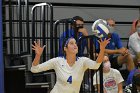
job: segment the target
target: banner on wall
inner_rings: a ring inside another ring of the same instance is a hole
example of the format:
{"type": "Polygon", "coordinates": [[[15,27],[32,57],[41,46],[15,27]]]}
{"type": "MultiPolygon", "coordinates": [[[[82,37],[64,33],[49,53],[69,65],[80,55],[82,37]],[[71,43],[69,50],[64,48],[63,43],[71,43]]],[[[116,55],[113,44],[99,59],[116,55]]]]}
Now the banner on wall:
{"type": "Polygon", "coordinates": [[[3,39],[2,41],[3,37],[2,24],[2,0],[0,0],[0,93],[4,93],[4,70],[3,57],[3,39]]]}

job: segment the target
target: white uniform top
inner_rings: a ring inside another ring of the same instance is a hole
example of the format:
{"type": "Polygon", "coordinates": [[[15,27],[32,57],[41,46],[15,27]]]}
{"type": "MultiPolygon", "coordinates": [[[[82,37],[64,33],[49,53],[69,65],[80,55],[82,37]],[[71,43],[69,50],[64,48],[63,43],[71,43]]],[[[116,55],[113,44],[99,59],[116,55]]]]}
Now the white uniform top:
{"type": "MultiPolygon", "coordinates": [[[[110,68],[110,72],[108,73],[103,73],[103,84],[104,88],[107,93],[118,93],[118,84],[124,81],[124,80],[121,75],[119,71],[116,69],[110,68]]],[[[94,73],[93,80],[93,85],[100,84],[99,80],[100,78],[99,77],[99,73],[98,71],[95,75],[94,73]],[[97,80],[96,82],[96,78],[97,76],[97,80]]]]}
{"type": "Polygon", "coordinates": [[[140,38],[138,34],[138,32],[136,32],[132,34],[129,38],[129,43],[128,44],[130,52],[132,55],[132,57],[135,57],[136,55],[136,53],[140,52],[140,38]]]}
{"type": "Polygon", "coordinates": [[[35,73],[44,71],[52,69],[54,69],[56,73],[57,79],[56,83],[54,87],[51,92],[52,93],[79,93],[80,88],[82,80],[83,80],[84,73],[88,68],[91,69],[98,69],[101,63],[96,63],[96,61],[94,61],[88,58],[84,57],[78,57],[76,62],[75,63],[71,68],[66,61],[66,59],[61,57],[56,57],[36,66],[32,66],[31,68],[31,72],[35,73]]]}

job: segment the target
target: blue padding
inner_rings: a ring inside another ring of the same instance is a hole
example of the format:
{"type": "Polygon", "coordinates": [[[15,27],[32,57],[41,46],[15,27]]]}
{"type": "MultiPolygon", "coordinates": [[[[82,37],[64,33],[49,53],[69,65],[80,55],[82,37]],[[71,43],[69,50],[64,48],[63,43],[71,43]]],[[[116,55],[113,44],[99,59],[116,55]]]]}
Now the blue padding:
{"type": "Polygon", "coordinates": [[[2,0],[0,0],[0,7],[1,5],[0,10],[0,93],[4,93],[4,70],[3,57],[3,40],[2,39],[3,35],[1,34],[3,34],[2,25],[2,0]]]}

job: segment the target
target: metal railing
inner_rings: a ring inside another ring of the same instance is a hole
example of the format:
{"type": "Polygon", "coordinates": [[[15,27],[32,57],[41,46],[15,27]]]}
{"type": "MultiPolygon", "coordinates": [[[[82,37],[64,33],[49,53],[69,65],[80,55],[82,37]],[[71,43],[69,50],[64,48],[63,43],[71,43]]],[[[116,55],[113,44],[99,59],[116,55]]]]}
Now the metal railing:
{"type": "MultiPolygon", "coordinates": [[[[40,40],[40,44],[43,46],[44,45],[46,45],[46,48],[45,48],[40,61],[41,63],[46,61],[47,60],[48,60],[53,57],[53,52],[52,54],[53,48],[53,44],[52,40],[53,36],[53,8],[51,4],[49,3],[38,3],[40,4],[36,4],[32,7],[31,11],[32,19],[31,23],[32,21],[32,28],[31,35],[32,39],[31,37],[32,44],[34,44],[34,41],[40,40]]],[[[40,87],[48,87],[48,89],[52,88],[54,86],[55,80],[54,72],[46,72],[35,74],[31,73],[30,70],[32,62],[33,61],[28,61],[27,67],[28,65],[28,67],[25,74],[26,80],[26,87],[31,87],[33,88],[38,87],[42,88],[40,87]],[[48,74],[45,74],[46,73],[48,74]]],[[[32,60],[33,60],[35,56],[35,52],[33,51],[31,52],[32,56],[32,60]]]]}
{"type": "Polygon", "coordinates": [[[8,5],[5,5],[5,10],[10,10],[7,12],[5,12],[5,15],[7,15],[5,18],[4,25],[3,25],[6,32],[5,31],[4,38],[4,45],[7,47],[4,47],[4,51],[5,67],[8,68],[16,68],[20,67],[19,68],[23,65],[25,65],[25,62],[23,62],[22,57],[24,55],[26,55],[30,53],[30,50],[28,48],[30,47],[29,36],[30,36],[29,29],[29,17],[28,4],[28,0],[18,0],[16,4],[15,5],[11,4],[11,2],[10,1],[8,5]],[[24,5],[21,3],[24,2],[24,5]],[[24,20],[26,21],[23,21],[24,20]]]}

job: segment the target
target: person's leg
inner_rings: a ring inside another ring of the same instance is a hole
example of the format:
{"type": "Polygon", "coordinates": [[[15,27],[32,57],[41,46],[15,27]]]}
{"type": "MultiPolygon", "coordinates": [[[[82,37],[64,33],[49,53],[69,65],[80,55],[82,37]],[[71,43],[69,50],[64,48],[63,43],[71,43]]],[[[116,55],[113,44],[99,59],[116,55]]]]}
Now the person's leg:
{"type": "Polygon", "coordinates": [[[133,70],[135,66],[134,67],[134,63],[133,59],[130,54],[125,55],[124,56],[122,55],[118,56],[118,60],[117,58],[118,62],[118,64],[122,64],[126,63],[128,71],[129,71],[133,70]]]}
{"type": "Polygon", "coordinates": [[[117,63],[119,62],[117,61],[118,57],[119,56],[115,56],[110,58],[109,59],[111,63],[111,67],[115,69],[118,69],[122,67],[122,65],[117,63]]]}

